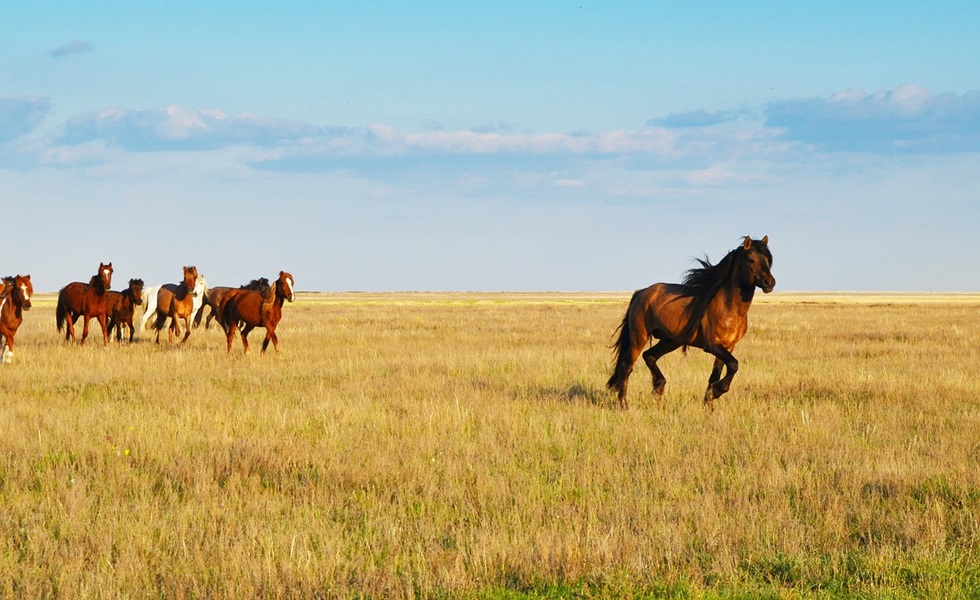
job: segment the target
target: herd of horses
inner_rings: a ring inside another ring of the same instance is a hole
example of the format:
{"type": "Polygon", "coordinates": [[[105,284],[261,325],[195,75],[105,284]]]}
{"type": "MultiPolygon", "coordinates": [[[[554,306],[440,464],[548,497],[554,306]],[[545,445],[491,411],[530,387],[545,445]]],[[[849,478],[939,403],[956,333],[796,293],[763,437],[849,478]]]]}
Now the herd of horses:
{"type": "MultiPolygon", "coordinates": [[[[767,294],[775,288],[768,236],[756,241],[746,236],[742,243],[716,264],[698,258],[700,266],[687,271],[682,283],[656,283],[633,294],[617,332],[619,337],[613,346],[616,362],[606,386],[617,394],[621,408],[627,409],[627,384],[635,362],[641,355],[652,375],[654,395],[663,396],[666,380],[656,361],[675,349],[699,348],[715,357],[703,401],[713,411],[714,401],[729,390],[739,363],[731,352],[747,331],[747,315],[757,287],[767,294]],[[653,338],[658,341],[648,348],[653,338]]],[[[75,320],[83,318],[82,346],[88,334],[90,319],[97,318],[107,345],[114,330],[119,341],[124,327],[128,327],[130,343],[135,333],[136,306],[148,301],[139,327],[141,331],[152,318],[157,341],[169,318],[168,334],[170,342],[181,335],[179,320],[184,320],[183,344],[191,334],[191,318],[200,326],[205,310],[209,308],[205,329],[216,319],[226,334],[229,353],[236,333],[240,331],[245,353],[249,351],[247,336],[256,326],[267,329],[261,349],[264,353],[271,341],[278,354],[278,339],[275,332],[282,315],[282,304],[294,301],[293,276],[283,270],[273,283],[262,277],[238,288],[222,287],[208,288],[204,276],[193,266],[184,266],[182,282],[144,289],[143,280],[131,279],[126,291],[111,292],[112,263],[102,264],[88,283],[73,282],[60,289],[56,312],[58,331],[65,329],[66,342],[75,342],[75,320]]],[[[4,278],[0,296],[0,331],[3,363],[10,363],[16,331],[23,319],[23,311],[30,310],[33,291],[29,275],[4,278]]]]}
{"type": "MultiPolygon", "coordinates": [[[[179,320],[184,320],[185,333],[180,341],[185,343],[191,331],[191,318],[196,314],[196,324],[201,322],[205,309],[210,309],[206,328],[216,319],[226,334],[228,352],[231,352],[236,332],[240,332],[245,353],[249,351],[247,336],[256,327],[266,328],[266,336],[262,346],[263,353],[271,340],[278,354],[278,339],[275,330],[282,317],[282,306],[286,301],[294,302],[294,276],[283,270],[271,284],[267,278],[260,278],[238,288],[208,288],[205,279],[194,266],[184,267],[182,282],[145,289],[142,279],[130,279],[127,288],[120,292],[111,290],[113,268],[111,263],[100,263],[97,273],[86,283],[73,281],[59,291],[56,309],[57,331],[65,330],[65,342],[84,345],[89,333],[90,320],[96,319],[102,332],[104,344],[108,345],[112,331],[120,342],[127,327],[131,343],[136,331],[137,307],[146,304],[140,325],[141,331],[152,318],[158,344],[162,330],[169,321],[169,341],[181,335],[179,320]],[[83,325],[81,339],[77,338],[75,326],[80,317],[83,325]]],[[[0,336],[2,340],[2,363],[9,364],[13,360],[14,337],[23,320],[23,313],[31,308],[33,289],[29,274],[3,278],[3,286],[0,290],[0,336]]]]}

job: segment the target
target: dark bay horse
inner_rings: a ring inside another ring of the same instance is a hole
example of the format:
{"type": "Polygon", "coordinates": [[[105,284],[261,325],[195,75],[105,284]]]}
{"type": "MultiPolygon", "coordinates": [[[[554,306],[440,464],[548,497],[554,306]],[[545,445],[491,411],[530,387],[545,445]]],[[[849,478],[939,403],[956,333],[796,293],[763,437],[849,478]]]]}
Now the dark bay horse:
{"type": "Polygon", "coordinates": [[[627,408],[627,385],[634,363],[641,353],[653,377],[653,392],[662,398],[666,380],[656,362],[660,357],[678,348],[691,346],[702,349],[715,357],[704,400],[709,409],[714,410],[714,400],[727,392],[738,367],[738,362],[731,352],[747,331],[747,315],[757,286],[767,293],[774,289],[775,279],[771,273],[772,257],[766,236],[758,241],[745,236],[743,243],[714,265],[707,261],[698,259],[702,267],[689,270],[681,284],[657,283],[634,293],[619,329],[619,339],[615,346],[616,364],[606,387],[617,392],[621,408],[627,408]],[[660,341],[643,352],[651,337],[660,341]],[[722,367],[726,368],[725,377],[721,377],[722,367]]]}
{"type": "Polygon", "coordinates": [[[0,335],[2,337],[2,350],[0,354],[3,364],[11,364],[13,357],[14,337],[23,320],[23,312],[28,310],[32,307],[31,299],[33,291],[30,275],[18,275],[14,277],[3,277],[3,291],[0,295],[0,335]]]}
{"type": "Polygon", "coordinates": [[[255,279],[244,285],[238,288],[224,287],[220,286],[208,289],[204,295],[202,304],[196,313],[194,320],[194,326],[199,328],[206,308],[211,309],[205,323],[205,330],[209,329],[213,320],[217,320],[220,326],[222,323],[220,316],[220,308],[227,294],[236,290],[253,290],[261,292],[270,289],[270,284],[267,278],[263,278],[255,279]]]}
{"type": "Polygon", "coordinates": [[[266,351],[270,340],[278,354],[278,339],[275,330],[282,316],[282,307],[285,301],[294,302],[294,278],[289,272],[281,271],[278,278],[266,292],[250,290],[232,290],[226,294],[223,303],[219,308],[222,326],[226,332],[228,349],[230,354],[235,333],[240,323],[243,324],[241,335],[245,354],[249,351],[247,336],[256,327],[265,327],[266,335],[262,345],[262,352],[266,351]]]}
{"type": "Polygon", "coordinates": [[[58,331],[67,323],[65,342],[72,342],[76,339],[74,327],[75,322],[80,315],[83,319],[83,332],[80,344],[84,346],[84,342],[88,335],[89,321],[93,317],[98,319],[103,335],[105,344],[109,344],[106,319],[105,299],[111,285],[111,278],[113,271],[111,262],[107,264],[100,263],[98,274],[92,277],[89,283],[74,282],[69,284],[60,290],[56,311],[56,316],[58,331]]]}
{"type": "Polygon", "coordinates": [[[129,326],[129,342],[132,343],[135,331],[134,320],[135,306],[143,305],[143,297],[144,282],[140,279],[130,279],[127,289],[121,292],[111,291],[107,293],[106,304],[106,310],[108,322],[108,330],[110,337],[115,328],[117,342],[121,342],[123,326],[129,326]]]}
{"type": "Polygon", "coordinates": [[[183,271],[183,280],[178,284],[166,284],[161,287],[158,293],[156,311],[157,318],[154,326],[157,331],[156,343],[159,343],[161,331],[168,317],[172,320],[169,329],[169,341],[173,342],[175,336],[180,336],[179,319],[184,319],[185,325],[185,334],[180,343],[185,343],[191,332],[191,318],[194,308],[194,300],[197,294],[196,289],[198,274],[196,266],[184,266],[183,271]]]}

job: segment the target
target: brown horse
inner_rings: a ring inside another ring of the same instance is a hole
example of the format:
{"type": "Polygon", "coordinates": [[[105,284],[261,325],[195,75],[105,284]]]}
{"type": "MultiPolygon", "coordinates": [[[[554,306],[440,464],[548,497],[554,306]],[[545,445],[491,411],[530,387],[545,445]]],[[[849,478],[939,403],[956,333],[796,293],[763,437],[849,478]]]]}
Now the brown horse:
{"type": "Polygon", "coordinates": [[[84,342],[88,335],[89,321],[93,317],[98,319],[104,338],[104,344],[108,345],[109,341],[107,330],[105,300],[106,294],[110,288],[113,270],[111,262],[107,264],[100,263],[98,274],[92,277],[89,283],[74,282],[69,284],[60,290],[56,311],[57,329],[59,333],[67,322],[66,342],[74,342],[76,338],[74,324],[80,315],[83,319],[83,332],[80,344],[84,346],[84,342]]]}
{"type": "Polygon", "coordinates": [[[241,335],[245,354],[249,351],[247,336],[255,327],[264,327],[267,333],[262,345],[262,352],[266,351],[270,340],[278,354],[278,339],[275,330],[281,318],[284,301],[294,302],[294,278],[287,272],[281,271],[279,277],[265,293],[252,290],[233,290],[225,295],[223,304],[220,308],[221,321],[227,337],[228,352],[230,353],[235,333],[239,323],[243,324],[241,335]]]}
{"type": "Polygon", "coordinates": [[[183,271],[183,281],[178,284],[164,284],[157,293],[157,318],[154,326],[157,331],[156,344],[160,342],[160,333],[168,317],[172,320],[169,329],[169,341],[173,342],[175,336],[181,335],[178,321],[179,317],[185,320],[185,334],[180,343],[185,343],[191,332],[191,320],[194,298],[197,294],[195,290],[198,274],[196,266],[184,266],[183,271]]]}
{"type": "Polygon", "coordinates": [[[3,286],[4,292],[0,294],[0,336],[2,336],[2,350],[1,355],[3,364],[11,364],[13,357],[14,337],[23,320],[23,312],[31,309],[31,298],[33,291],[30,275],[18,275],[14,277],[3,277],[3,286]]]}
{"type": "Polygon", "coordinates": [[[106,301],[106,310],[108,321],[108,329],[110,336],[115,328],[117,342],[121,342],[123,326],[129,326],[129,342],[132,343],[135,331],[134,320],[135,306],[143,304],[142,299],[144,283],[141,279],[130,279],[128,288],[122,292],[108,291],[106,301]]]}
{"type": "Polygon", "coordinates": [[[657,283],[634,293],[619,329],[619,339],[615,346],[616,362],[614,371],[607,384],[608,388],[617,392],[621,408],[627,408],[627,383],[635,361],[641,353],[653,376],[653,392],[662,398],[666,380],[656,362],[660,357],[678,348],[691,346],[702,349],[715,357],[704,400],[709,409],[714,410],[714,400],[728,391],[739,364],[731,352],[747,331],[747,315],[757,286],[768,294],[775,287],[775,280],[771,272],[772,257],[767,236],[760,240],[745,237],[743,243],[715,265],[699,259],[701,267],[689,270],[682,284],[657,283]],[[658,339],[658,343],[643,352],[651,337],[658,339]],[[723,365],[726,369],[725,377],[721,377],[723,365]]]}
{"type": "Polygon", "coordinates": [[[227,294],[237,290],[249,290],[264,291],[270,289],[270,284],[267,278],[262,278],[253,280],[248,283],[237,288],[225,287],[220,287],[208,288],[204,294],[203,301],[194,318],[194,327],[199,327],[206,307],[211,309],[205,323],[205,330],[209,329],[213,320],[217,320],[220,326],[222,323],[220,317],[220,308],[227,294]]]}

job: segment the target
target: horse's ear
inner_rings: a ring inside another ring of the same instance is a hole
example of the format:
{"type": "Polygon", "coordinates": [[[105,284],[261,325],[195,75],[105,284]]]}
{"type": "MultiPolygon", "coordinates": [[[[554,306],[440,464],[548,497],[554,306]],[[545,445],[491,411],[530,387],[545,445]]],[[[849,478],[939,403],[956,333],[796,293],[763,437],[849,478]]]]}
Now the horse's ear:
{"type": "Polygon", "coordinates": [[[752,241],[750,236],[745,236],[743,242],[743,248],[746,250],[750,249],[752,244],[752,241]]]}
{"type": "Polygon", "coordinates": [[[281,277],[285,276],[285,272],[284,271],[280,271],[280,277],[281,277]]]}
{"type": "Polygon", "coordinates": [[[761,241],[761,243],[765,246],[769,245],[768,244],[768,237],[766,234],[761,241]]]}

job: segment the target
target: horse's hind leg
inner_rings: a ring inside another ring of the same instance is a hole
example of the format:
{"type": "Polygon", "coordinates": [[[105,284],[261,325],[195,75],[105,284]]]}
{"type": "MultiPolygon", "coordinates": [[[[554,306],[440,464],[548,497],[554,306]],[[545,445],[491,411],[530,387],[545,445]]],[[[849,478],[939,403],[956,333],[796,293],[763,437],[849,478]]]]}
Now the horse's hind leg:
{"type": "Polygon", "coordinates": [[[65,341],[67,343],[73,343],[76,338],[74,326],[78,316],[73,315],[67,312],[65,322],[66,322],[65,341]]]}
{"type": "Polygon", "coordinates": [[[244,352],[246,355],[249,351],[249,345],[247,339],[248,334],[255,328],[251,325],[246,325],[241,331],[241,336],[244,348],[244,352]]]}
{"type": "Polygon", "coordinates": [[[673,340],[663,339],[655,345],[642,354],[644,361],[652,373],[653,381],[653,391],[655,395],[662,398],[664,393],[666,379],[656,362],[663,356],[677,349],[681,345],[673,340]]]}

